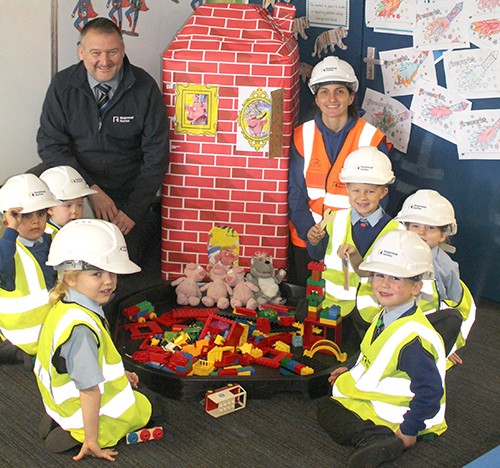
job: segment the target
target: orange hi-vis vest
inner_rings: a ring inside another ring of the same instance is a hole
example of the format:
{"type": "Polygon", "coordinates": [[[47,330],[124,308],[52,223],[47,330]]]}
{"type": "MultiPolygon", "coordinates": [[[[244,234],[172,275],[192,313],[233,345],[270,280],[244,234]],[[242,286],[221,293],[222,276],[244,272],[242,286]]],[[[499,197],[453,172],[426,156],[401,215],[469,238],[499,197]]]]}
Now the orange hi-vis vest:
{"type": "MultiPolygon", "coordinates": [[[[294,130],[294,143],[298,152],[304,159],[304,174],[309,200],[308,204],[315,222],[320,222],[326,207],[334,210],[350,208],[345,184],[339,181],[339,175],[346,158],[352,151],[365,146],[378,146],[385,136],[382,132],[364,120],[360,117],[349,133],[333,165],[329,159],[321,133],[316,126],[314,120],[306,122],[294,130]]],[[[294,225],[290,220],[289,225],[292,245],[306,248],[306,241],[300,238],[294,225]]]]}

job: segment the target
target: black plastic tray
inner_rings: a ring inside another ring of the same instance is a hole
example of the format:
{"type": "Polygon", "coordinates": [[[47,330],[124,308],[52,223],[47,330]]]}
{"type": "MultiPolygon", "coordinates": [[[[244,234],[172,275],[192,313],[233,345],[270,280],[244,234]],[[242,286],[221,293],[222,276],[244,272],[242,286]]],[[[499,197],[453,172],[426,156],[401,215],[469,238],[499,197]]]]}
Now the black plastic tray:
{"type": "MultiPolygon", "coordinates": [[[[178,307],[175,301],[175,291],[168,281],[164,284],[139,291],[118,301],[113,312],[116,317],[115,328],[115,342],[123,357],[124,363],[126,368],[137,373],[141,381],[151,389],[167,397],[178,400],[199,400],[203,398],[208,390],[213,390],[224,386],[228,383],[240,384],[246,391],[248,396],[254,398],[269,398],[273,395],[280,392],[301,392],[305,397],[315,398],[326,395],[328,390],[327,376],[338,363],[334,356],[317,353],[312,361],[306,363],[315,369],[314,375],[306,376],[285,376],[279,374],[279,370],[253,364],[256,374],[252,376],[203,376],[183,376],[167,373],[140,363],[130,358],[137,351],[142,340],[131,340],[129,331],[123,328],[125,324],[130,323],[122,313],[122,309],[136,304],[144,300],[148,300],[154,305],[158,315],[178,307]]],[[[295,306],[301,299],[305,298],[305,288],[283,283],[280,286],[282,295],[287,301],[287,305],[295,306]]]]}

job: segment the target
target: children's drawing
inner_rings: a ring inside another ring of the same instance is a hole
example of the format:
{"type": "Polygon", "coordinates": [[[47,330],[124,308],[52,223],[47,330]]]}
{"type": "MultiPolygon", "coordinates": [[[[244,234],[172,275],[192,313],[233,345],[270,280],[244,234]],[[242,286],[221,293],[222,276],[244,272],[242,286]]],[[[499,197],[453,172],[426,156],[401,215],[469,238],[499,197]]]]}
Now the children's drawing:
{"type": "Polygon", "coordinates": [[[335,46],[336,46],[343,50],[347,50],[347,46],[343,43],[342,39],[348,36],[348,31],[343,27],[339,27],[324,32],[319,35],[316,40],[314,46],[314,50],[312,54],[313,57],[316,56],[320,57],[324,54],[328,53],[328,48],[330,48],[331,53],[334,53],[335,46]]]}
{"type": "Polygon", "coordinates": [[[175,129],[176,133],[181,133],[201,135],[215,135],[217,126],[218,100],[218,86],[201,85],[177,84],[176,89],[175,124],[175,129]]]}
{"type": "Polygon", "coordinates": [[[243,150],[253,149],[257,151],[262,149],[268,144],[270,128],[271,114],[271,108],[270,91],[261,88],[255,89],[244,87],[239,89],[239,106],[238,123],[240,130],[237,137],[237,149],[243,150]],[[246,145],[240,137],[241,137],[248,143],[246,145]]]}
{"type": "Polygon", "coordinates": [[[123,16],[123,4],[122,0],[108,0],[106,4],[106,8],[111,8],[108,14],[109,18],[118,26],[120,30],[122,30],[123,16]]]}
{"type": "Polygon", "coordinates": [[[385,92],[390,95],[404,95],[413,93],[415,86],[415,82],[421,79],[426,79],[432,82],[436,82],[436,75],[433,60],[433,55],[428,51],[419,51],[415,49],[410,48],[388,51],[382,51],[378,54],[383,61],[382,70],[385,92]]]}
{"type": "Polygon", "coordinates": [[[405,106],[398,101],[383,94],[367,88],[362,107],[366,112],[362,118],[386,134],[389,139],[399,151],[406,153],[411,130],[411,113],[405,106]]]}
{"type": "Polygon", "coordinates": [[[500,44],[500,12],[497,16],[475,17],[471,22],[469,32],[470,41],[479,47],[498,49],[500,44]]]}
{"type": "Polygon", "coordinates": [[[471,14],[474,15],[478,14],[500,12],[500,0],[469,0],[471,3],[471,14]]]}
{"type": "Polygon", "coordinates": [[[407,30],[410,34],[415,26],[416,4],[416,0],[366,0],[366,22],[367,26],[381,29],[385,32],[391,32],[391,30],[407,30]]]}
{"type": "Polygon", "coordinates": [[[73,10],[71,16],[72,18],[77,17],[73,25],[80,32],[83,26],[87,24],[89,20],[99,15],[97,14],[94,9],[90,0],[78,0],[78,1],[73,10]]]}
{"type": "Polygon", "coordinates": [[[130,31],[126,30],[121,31],[125,34],[133,36],[138,36],[136,29],[138,23],[139,17],[140,12],[144,12],[149,10],[144,0],[123,0],[123,7],[129,7],[125,12],[125,16],[128,21],[128,24],[131,29],[130,31]]]}
{"type": "Polygon", "coordinates": [[[454,115],[471,109],[472,104],[461,96],[446,89],[440,86],[422,80],[417,83],[416,91],[412,101],[411,108],[414,124],[451,142],[456,144],[454,115]]]}
{"type": "Polygon", "coordinates": [[[455,124],[457,128],[457,139],[460,159],[500,159],[500,110],[496,109],[494,110],[486,110],[470,111],[455,115],[455,124]]]}
{"type": "Polygon", "coordinates": [[[499,50],[484,49],[469,49],[471,50],[449,51],[444,53],[444,65],[446,76],[447,88],[461,94],[467,98],[483,98],[498,97],[500,86],[498,78],[500,70],[499,50]]]}
{"type": "Polygon", "coordinates": [[[464,10],[464,1],[456,3],[447,0],[440,0],[427,5],[422,5],[416,16],[416,26],[414,36],[414,47],[429,50],[435,50],[450,49],[469,46],[468,37],[468,18],[464,10]]]}
{"type": "Polygon", "coordinates": [[[239,257],[239,235],[236,230],[229,226],[215,226],[209,231],[208,238],[208,255],[209,263],[213,264],[220,262],[228,267],[237,266],[239,257]]]}

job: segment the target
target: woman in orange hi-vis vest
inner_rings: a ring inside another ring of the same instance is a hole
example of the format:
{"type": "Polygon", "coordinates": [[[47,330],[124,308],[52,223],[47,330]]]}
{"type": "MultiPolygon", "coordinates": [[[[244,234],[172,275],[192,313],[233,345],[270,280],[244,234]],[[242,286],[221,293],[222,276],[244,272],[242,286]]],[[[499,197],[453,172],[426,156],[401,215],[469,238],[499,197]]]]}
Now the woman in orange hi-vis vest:
{"type": "Polygon", "coordinates": [[[315,96],[315,103],[319,110],[314,119],[304,123],[295,129],[290,156],[289,186],[288,193],[290,238],[289,283],[305,286],[309,273],[306,265],[312,260],[308,255],[306,249],[307,232],[314,225],[320,221],[326,208],[334,209],[350,208],[345,187],[339,180],[339,173],[348,154],[360,147],[373,145],[387,155],[392,146],[387,140],[384,134],[358,116],[354,101],[359,82],[352,67],[346,62],[330,55],[314,67],[309,83],[309,87],[315,96]]]}

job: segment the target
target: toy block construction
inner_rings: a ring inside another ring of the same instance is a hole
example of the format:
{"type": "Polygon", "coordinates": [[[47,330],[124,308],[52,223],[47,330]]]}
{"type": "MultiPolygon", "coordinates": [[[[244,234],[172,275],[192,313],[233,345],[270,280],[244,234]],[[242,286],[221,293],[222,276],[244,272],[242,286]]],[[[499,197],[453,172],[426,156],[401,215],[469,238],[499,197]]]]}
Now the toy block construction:
{"type": "Polygon", "coordinates": [[[207,392],[205,396],[205,411],[212,416],[216,418],[233,412],[245,408],[246,404],[247,392],[239,385],[234,385],[230,384],[216,390],[207,392]]]}
{"type": "Polygon", "coordinates": [[[331,339],[340,346],[341,345],[342,325],[339,307],[334,305],[327,309],[323,309],[322,305],[325,297],[325,281],[322,276],[323,272],[326,268],[324,262],[310,262],[307,267],[311,272],[311,277],[307,279],[306,292],[306,298],[308,305],[308,317],[304,320],[303,343],[304,349],[309,349],[318,341],[327,339],[331,339]],[[319,329],[320,335],[314,332],[319,329]]]}

